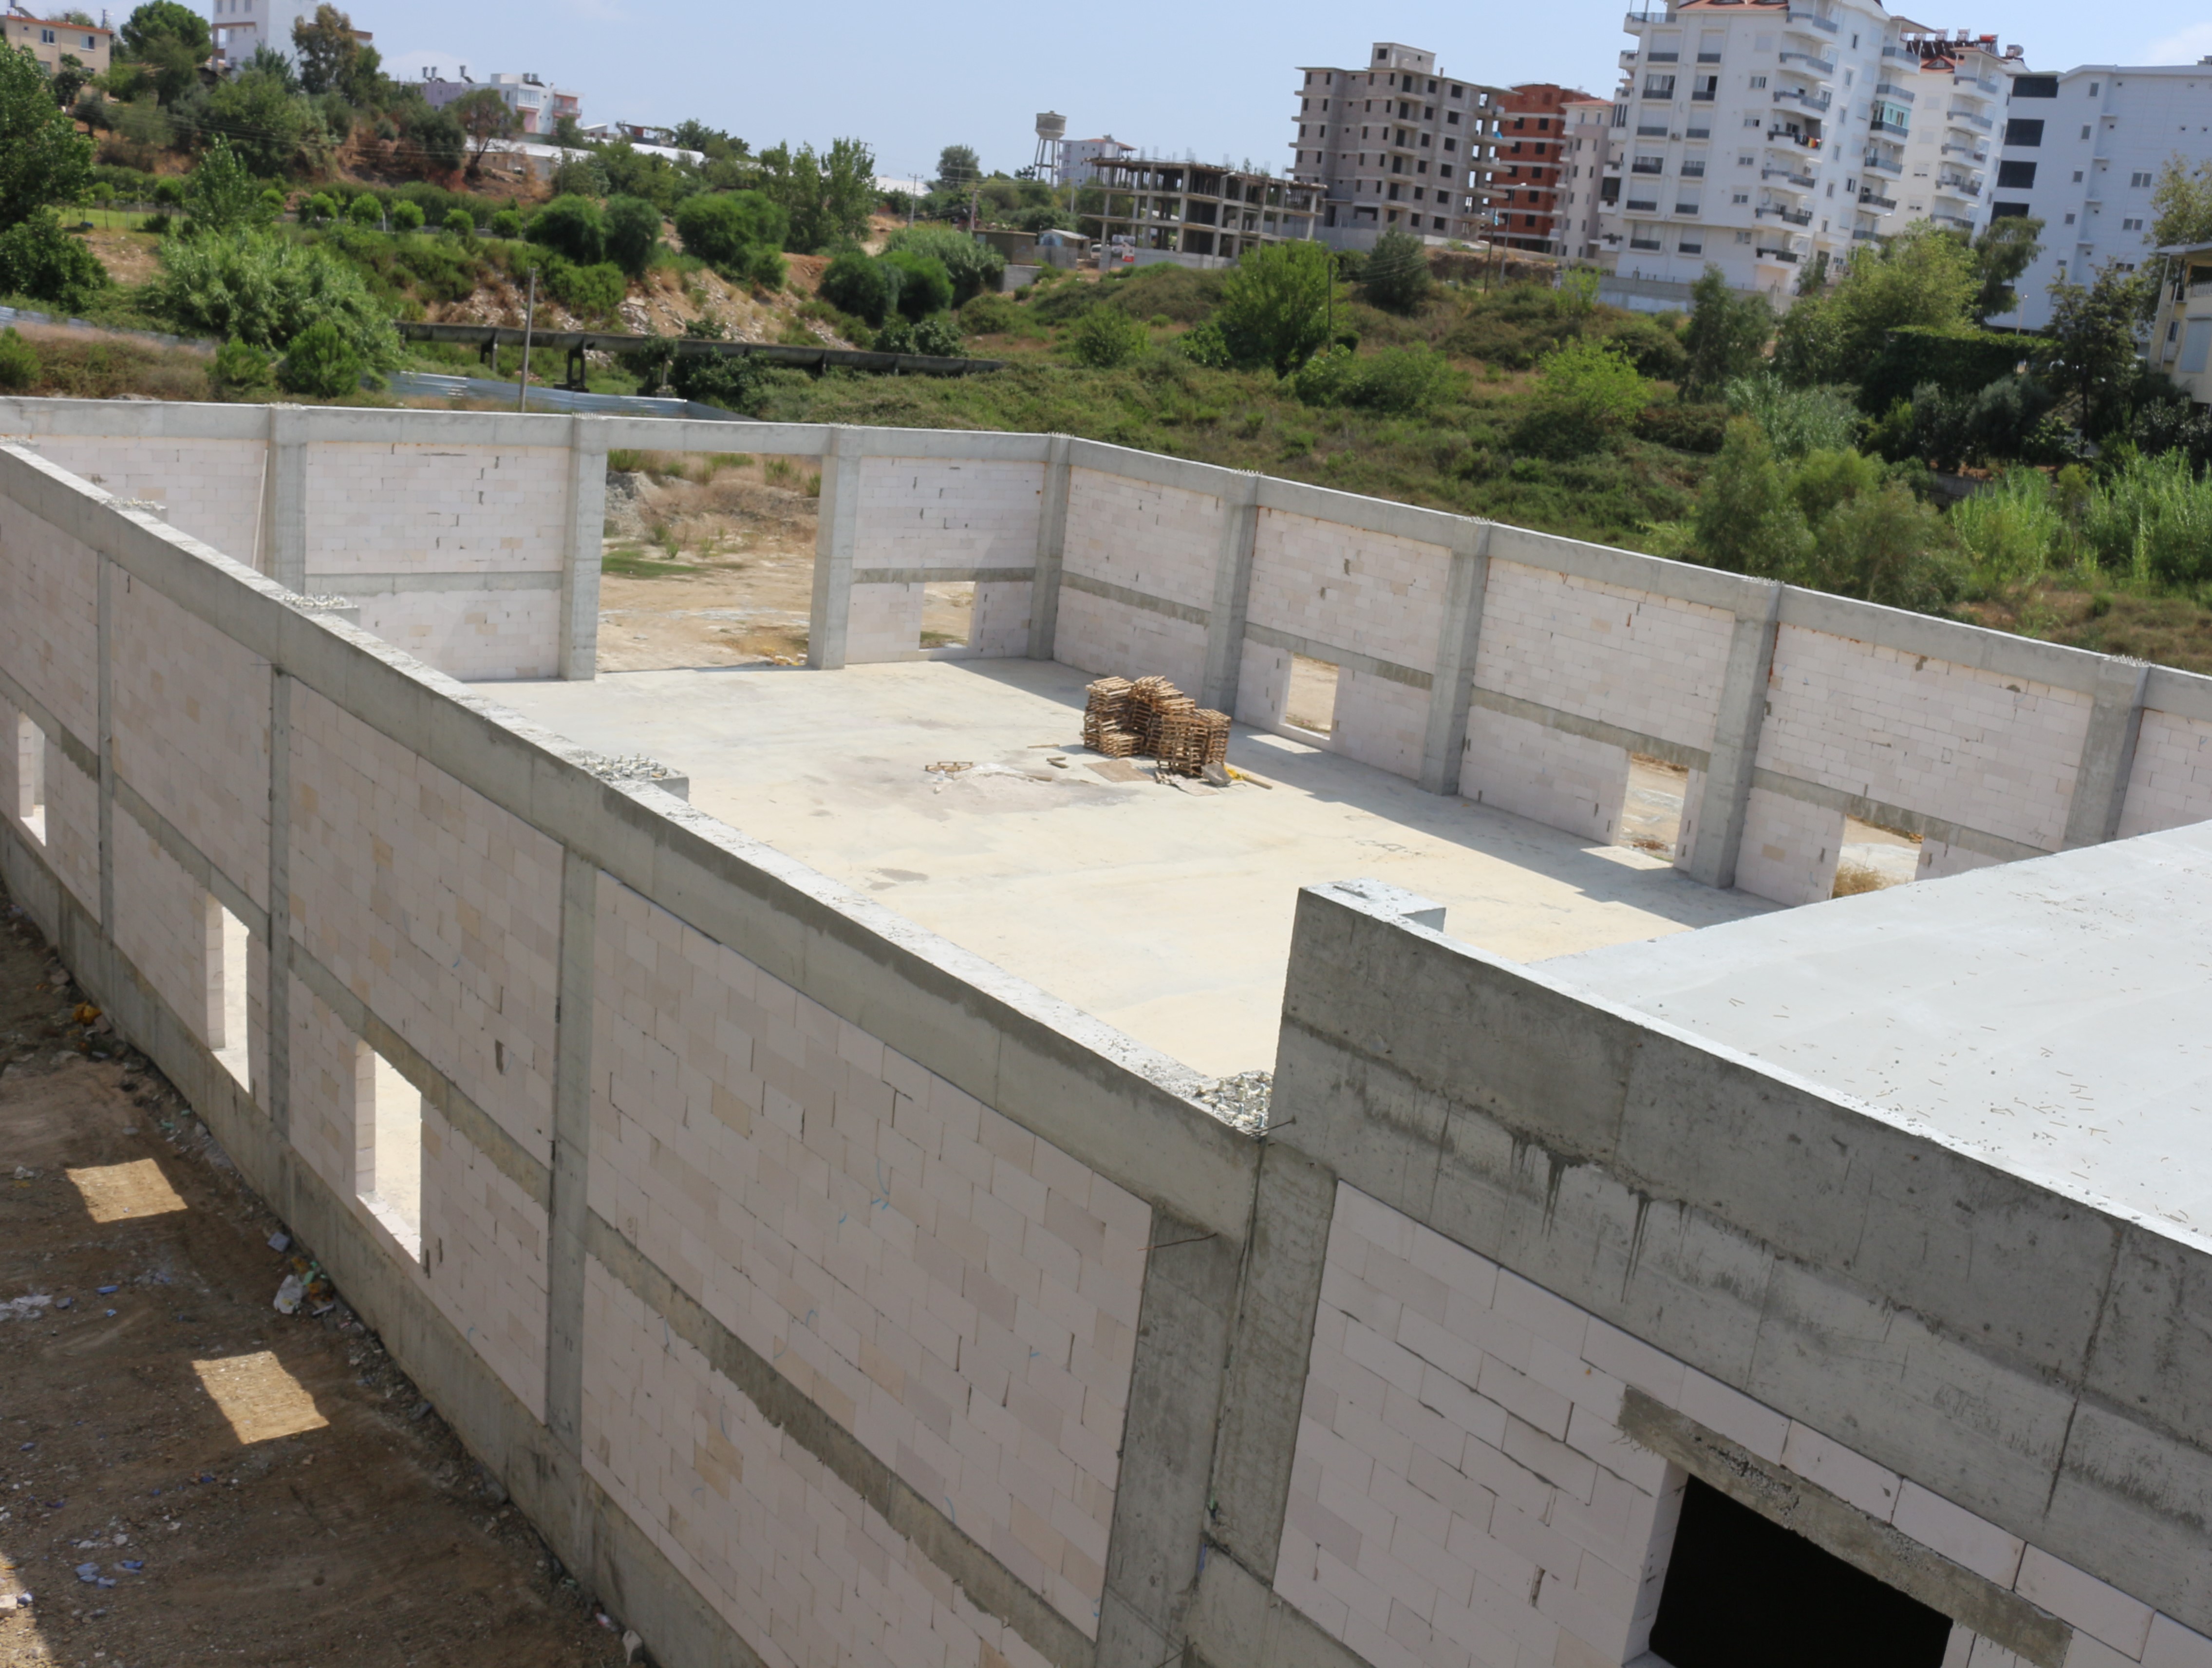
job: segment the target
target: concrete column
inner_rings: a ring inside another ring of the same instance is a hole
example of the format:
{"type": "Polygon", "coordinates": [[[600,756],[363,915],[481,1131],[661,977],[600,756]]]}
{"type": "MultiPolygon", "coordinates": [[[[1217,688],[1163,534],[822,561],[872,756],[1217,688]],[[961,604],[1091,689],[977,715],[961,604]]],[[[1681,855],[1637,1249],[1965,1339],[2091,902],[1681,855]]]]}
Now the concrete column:
{"type": "Polygon", "coordinates": [[[1261,1150],[1250,1243],[1245,1263],[1212,1473],[1211,1538],[1263,1583],[1272,1580],[1278,1556],[1334,1199],[1335,1178],[1326,1167],[1278,1142],[1268,1141],[1261,1150]]]}
{"type": "Polygon", "coordinates": [[[98,885],[100,935],[112,947],[115,936],[114,884],[114,831],[115,775],[112,740],[112,671],[113,594],[121,581],[113,562],[96,554],[96,669],[98,885]]]}
{"type": "Polygon", "coordinates": [[[1259,493],[1262,477],[1247,473],[1222,494],[1223,518],[1216,559],[1213,595],[1209,614],[1201,705],[1233,715],[1236,709],[1257,525],[1259,493]]]}
{"type": "Polygon", "coordinates": [[[1097,1635],[1096,1668],[1156,1668],[1182,1653],[1183,1618],[1199,1574],[1212,1458],[1229,1349],[1239,1260],[1237,1246],[1157,1210],[1146,1266],[1097,1635]]]}
{"type": "Polygon", "coordinates": [[[548,1312],[545,1417],[550,1434],[566,1453],[580,1457],[586,1193],[591,1123],[591,1035],[592,1025],[598,864],[570,849],[563,855],[556,1050],[553,1159],[549,1208],[548,1312]]]}
{"type": "Polygon", "coordinates": [[[2092,709],[2069,808],[2062,849],[2105,843],[2117,837],[2137,746],[2149,670],[2146,662],[2108,658],[2099,664],[2092,709]]]}
{"type": "Polygon", "coordinates": [[[603,542],[607,447],[604,430],[608,419],[580,415],[571,418],[568,519],[562,551],[559,654],[560,676],[568,680],[590,680],[595,677],[601,553],[603,542]]]}
{"type": "Polygon", "coordinates": [[[1761,730],[1768,703],[1768,689],[1784,587],[1776,583],[1768,589],[1766,607],[1761,614],[1738,613],[1731,637],[1711,758],[1697,813],[1694,845],[1678,866],[1702,884],[1726,890],[1734,885],[1761,730]]]}
{"type": "Polygon", "coordinates": [[[304,408],[280,405],[269,407],[268,516],[270,527],[270,575],[289,590],[304,593],[308,589],[307,575],[307,523],[305,453],[308,413],[304,408]]]}
{"type": "Polygon", "coordinates": [[[1468,717],[1486,594],[1491,523],[1486,520],[1466,524],[1462,545],[1452,551],[1436,655],[1419,784],[1427,792],[1448,795],[1458,793],[1465,749],[1468,717]]]}
{"type": "Polygon", "coordinates": [[[268,987],[265,993],[267,1082],[258,1086],[261,1100],[279,1137],[289,1141],[289,999],[291,969],[289,918],[289,731],[293,680],[278,667],[270,667],[267,941],[264,959],[268,987]]]}
{"type": "Polygon", "coordinates": [[[831,429],[823,459],[817,513],[817,540],[810,622],[808,666],[814,669],[842,669],[846,663],[859,504],[862,430],[842,427],[831,429]]]}
{"type": "Polygon", "coordinates": [[[1057,619],[1066,527],[1070,474],[1068,436],[1056,434],[1049,437],[1040,502],[1035,575],[1032,589],[1029,659],[1052,661],[1056,642],[1057,619]]]}

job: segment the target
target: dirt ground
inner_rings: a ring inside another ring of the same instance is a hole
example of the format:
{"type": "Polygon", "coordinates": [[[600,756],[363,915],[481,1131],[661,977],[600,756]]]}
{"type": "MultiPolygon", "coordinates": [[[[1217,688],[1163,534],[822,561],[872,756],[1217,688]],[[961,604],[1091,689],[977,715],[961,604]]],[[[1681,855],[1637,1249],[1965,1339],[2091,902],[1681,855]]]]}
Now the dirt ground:
{"type": "MultiPolygon", "coordinates": [[[[812,470],[772,458],[651,454],[634,460],[642,466],[610,476],[601,586],[599,670],[655,670],[764,662],[801,663],[807,651],[817,502],[807,490],[812,470]]],[[[933,648],[965,643],[974,609],[972,583],[926,587],[921,642],[933,648]]]]}
{"type": "Polygon", "coordinates": [[[107,1032],[24,916],[0,892],[0,1665],[144,1668],[231,1659],[258,1664],[608,1668],[624,1651],[588,1599],[342,1300],[328,1290],[288,1318],[271,1302],[287,1274],[315,1274],[308,1247],[270,1248],[281,1227],[158,1073],[107,1032]]]}

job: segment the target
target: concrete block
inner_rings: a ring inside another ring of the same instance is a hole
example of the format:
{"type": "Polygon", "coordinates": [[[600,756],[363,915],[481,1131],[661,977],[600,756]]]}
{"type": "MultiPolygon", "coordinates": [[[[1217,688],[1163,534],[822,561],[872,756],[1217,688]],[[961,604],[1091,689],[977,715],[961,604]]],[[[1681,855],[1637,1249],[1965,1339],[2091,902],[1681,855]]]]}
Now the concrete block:
{"type": "Polygon", "coordinates": [[[2020,1562],[2015,1589],[2021,1595],[2087,1634],[2132,1658],[2143,1658],[2153,1628],[2153,1608],[2037,1547],[2028,1547],[2020,1562]]]}
{"type": "Polygon", "coordinates": [[[2153,1619],[2142,1658],[2143,1668],[2212,1668],[2212,1638],[2191,1629],[2162,1613],[2153,1619]]]}
{"type": "Polygon", "coordinates": [[[1793,1421],[1783,1447],[1783,1464],[1879,1520],[1889,1522],[1894,1512],[1901,1483],[1898,1476],[1808,1427],[1793,1421]]]}
{"type": "Polygon", "coordinates": [[[2018,1573],[2025,1544],[2021,1539],[1908,1480],[1902,1482],[1892,1521],[1897,1530],[2000,1586],[2011,1587],[2018,1573]]]}

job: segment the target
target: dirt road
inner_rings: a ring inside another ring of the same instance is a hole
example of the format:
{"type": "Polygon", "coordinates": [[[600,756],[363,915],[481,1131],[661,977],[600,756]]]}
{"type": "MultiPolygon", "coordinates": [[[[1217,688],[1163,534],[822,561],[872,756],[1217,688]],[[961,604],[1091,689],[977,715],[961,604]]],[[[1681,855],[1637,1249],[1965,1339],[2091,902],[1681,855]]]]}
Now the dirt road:
{"type": "Polygon", "coordinates": [[[26,918],[0,893],[0,1665],[149,1668],[201,1662],[595,1668],[624,1659],[590,1603],[341,1300],[319,1318],[277,1314],[271,1300],[301,1251],[269,1245],[280,1227],[157,1073],[106,1034],[26,918]]]}

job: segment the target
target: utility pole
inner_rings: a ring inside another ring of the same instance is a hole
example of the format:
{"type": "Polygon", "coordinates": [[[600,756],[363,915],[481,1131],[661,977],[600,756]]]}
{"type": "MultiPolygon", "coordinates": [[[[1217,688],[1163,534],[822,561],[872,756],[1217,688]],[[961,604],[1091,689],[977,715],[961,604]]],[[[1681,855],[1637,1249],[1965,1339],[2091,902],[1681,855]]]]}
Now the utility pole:
{"type": "Polygon", "coordinates": [[[531,271],[526,314],[525,333],[520,372],[520,384],[518,393],[518,413],[526,411],[532,332],[537,271],[534,265],[531,271]]]}

